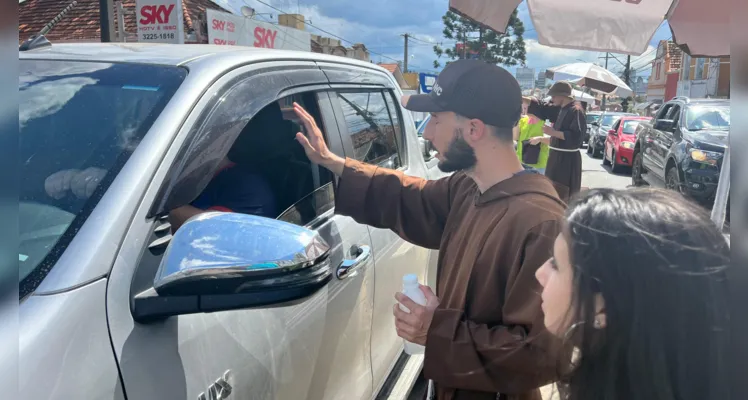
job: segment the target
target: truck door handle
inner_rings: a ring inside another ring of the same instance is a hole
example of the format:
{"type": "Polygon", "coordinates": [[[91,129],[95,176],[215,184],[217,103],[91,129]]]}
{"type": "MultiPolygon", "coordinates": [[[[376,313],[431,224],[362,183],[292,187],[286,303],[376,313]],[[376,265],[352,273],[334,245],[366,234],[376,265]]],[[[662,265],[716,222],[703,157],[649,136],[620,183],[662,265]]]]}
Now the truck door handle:
{"type": "Polygon", "coordinates": [[[364,245],[354,245],[352,248],[351,253],[355,255],[355,259],[344,259],[339,266],[336,272],[336,277],[340,280],[350,277],[355,276],[357,272],[371,257],[371,250],[370,246],[364,245]]]}

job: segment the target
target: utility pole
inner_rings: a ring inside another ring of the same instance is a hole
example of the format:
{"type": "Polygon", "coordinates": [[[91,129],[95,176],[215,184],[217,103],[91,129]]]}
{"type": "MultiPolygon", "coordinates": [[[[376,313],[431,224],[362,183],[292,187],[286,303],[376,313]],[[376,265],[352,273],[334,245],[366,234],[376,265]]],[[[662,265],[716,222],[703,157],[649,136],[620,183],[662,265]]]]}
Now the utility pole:
{"type": "MultiPolygon", "coordinates": [[[[605,108],[607,96],[604,94],[602,98],[602,103],[601,110],[605,111],[605,108]]],[[[607,71],[608,67],[608,60],[610,55],[607,51],[605,54],[605,68],[607,71]]]]}
{"type": "Polygon", "coordinates": [[[484,55],[483,52],[483,29],[481,26],[479,29],[479,43],[478,41],[479,49],[479,59],[482,60],[484,55]]]}
{"type": "Polygon", "coordinates": [[[114,35],[113,28],[114,10],[113,4],[113,0],[99,0],[100,18],[100,32],[101,42],[111,42],[114,35]]]}
{"type": "Polygon", "coordinates": [[[463,55],[462,59],[466,59],[467,41],[467,31],[463,31],[463,55]]]}
{"type": "Polygon", "coordinates": [[[404,71],[402,72],[407,73],[408,71],[408,40],[410,35],[408,33],[404,33],[406,34],[402,35],[404,38],[404,71]]]}
{"type": "MultiPolygon", "coordinates": [[[[632,56],[628,55],[626,64],[624,72],[624,78],[626,85],[630,87],[630,71],[631,57],[632,56]]],[[[622,105],[622,111],[626,113],[628,106],[628,98],[624,98],[621,105],[622,105]]],[[[635,97],[635,92],[634,95],[635,97]]]]}

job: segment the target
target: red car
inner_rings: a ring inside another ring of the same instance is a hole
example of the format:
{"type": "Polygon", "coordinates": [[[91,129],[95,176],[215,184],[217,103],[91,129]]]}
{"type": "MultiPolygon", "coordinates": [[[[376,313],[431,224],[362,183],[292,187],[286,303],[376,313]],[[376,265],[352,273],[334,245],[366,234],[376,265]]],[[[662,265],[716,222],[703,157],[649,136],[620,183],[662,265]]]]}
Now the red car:
{"type": "Polygon", "coordinates": [[[633,153],[636,141],[636,129],[639,123],[650,120],[650,117],[631,116],[623,116],[616,122],[608,133],[604,146],[603,161],[604,166],[612,164],[612,172],[619,172],[622,167],[631,167],[633,160],[633,153]]]}

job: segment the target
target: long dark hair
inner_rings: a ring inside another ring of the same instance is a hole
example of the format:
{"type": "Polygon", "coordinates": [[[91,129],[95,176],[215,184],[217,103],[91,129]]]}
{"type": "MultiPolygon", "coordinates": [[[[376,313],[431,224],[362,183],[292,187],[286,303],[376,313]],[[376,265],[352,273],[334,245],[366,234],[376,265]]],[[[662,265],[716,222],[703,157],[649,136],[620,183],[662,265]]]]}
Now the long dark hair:
{"type": "Polygon", "coordinates": [[[575,331],[571,336],[579,353],[563,391],[570,400],[650,399],[655,400],[720,400],[729,398],[727,390],[728,294],[725,272],[730,263],[729,242],[710,220],[706,210],[671,191],[644,189],[625,190],[595,189],[583,194],[570,204],[567,214],[566,236],[574,269],[572,311],[575,331]],[[594,326],[595,311],[594,298],[599,293],[604,300],[606,327],[599,329],[594,326]]]}

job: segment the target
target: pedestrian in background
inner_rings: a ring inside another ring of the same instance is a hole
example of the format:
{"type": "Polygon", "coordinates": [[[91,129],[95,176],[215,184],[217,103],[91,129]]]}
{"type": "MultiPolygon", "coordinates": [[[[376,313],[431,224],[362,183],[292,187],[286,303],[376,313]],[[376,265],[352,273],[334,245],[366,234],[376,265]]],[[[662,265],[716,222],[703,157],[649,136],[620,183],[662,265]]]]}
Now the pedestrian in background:
{"type": "Polygon", "coordinates": [[[727,271],[730,266],[730,249],[727,240],[712,222],[704,209],[672,191],[645,189],[626,190],[592,189],[570,204],[565,227],[556,240],[553,257],[538,270],[537,278],[543,287],[542,302],[546,328],[578,349],[575,361],[567,358],[565,367],[571,366],[572,371],[561,386],[564,400],[624,400],[635,399],[680,400],[728,400],[728,330],[729,313],[727,271]]]}
{"type": "Polygon", "coordinates": [[[549,154],[549,149],[550,137],[545,137],[543,130],[544,121],[532,113],[528,113],[528,105],[533,99],[529,97],[523,97],[523,115],[518,124],[514,130],[514,140],[517,141],[517,155],[522,163],[535,169],[541,174],[545,174],[546,166],[549,154]]]}
{"type": "Polygon", "coordinates": [[[586,130],[586,118],[585,113],[581,106],[577,104],[572,96],[572,85],[564,81],[554,83],[547,94],[552,98],[552,105],[542,104],[536,101],[525,101],[528,105],[528,111],[545,120],[555,121],[552,127],[544,126],[542,131],[550,137],[550,152],[546,167],[546,176],[553,181],[559,196],[567,203],[571,197],[580,191],[582,175],[582,161],[579,149],[582,145],[583,135],[586,130]]]}
{"type": "Polygon", "coordinates": [[[309,136],[299,133],[297,137],[311,161],[327,168],[340,177],[335,198],[335,211],[367,225],[392,230],[410,243],[439,251],[436,295],[428,287],[421,287],[428,302],[424,307],[397,293],[396,299],[411,312],[405,313],[395,304],[393,310],[398,335],[407,341],[425,346],[424,376],[434,382],[437,400],[541,400],[539,388],[555,380],[559,340],[544,329],[539,295],[541,288],[534,275],[540,265],[550,256],[554,239],[560,231],[565,207],[547,178],[521,165],[513,149],[512,132],[521,117],[521,90],[515,78],[505,69],[478,60],[460,60],[449,64],[440,74],[430,94],[403,97],[403,105],[410,110],[432,114],[423,135],[438,152],[439,169],[456,173],[438,180],[428,180],[337,156],[328,149],[321,132],[312,117],[298,105],[294,107],[309,136]]]}

